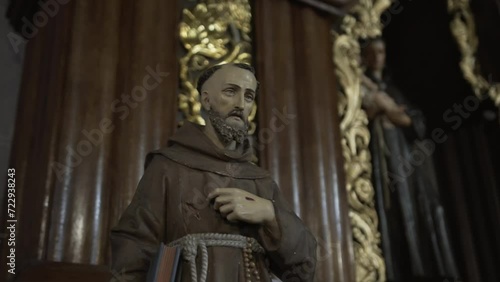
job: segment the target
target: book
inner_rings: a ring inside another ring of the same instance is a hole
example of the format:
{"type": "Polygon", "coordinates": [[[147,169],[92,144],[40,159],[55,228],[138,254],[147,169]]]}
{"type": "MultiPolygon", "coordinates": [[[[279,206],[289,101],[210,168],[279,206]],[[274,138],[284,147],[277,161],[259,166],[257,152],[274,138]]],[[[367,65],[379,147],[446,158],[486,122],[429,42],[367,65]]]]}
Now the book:
{"type": "Polygon", "coordinates": [[[167,247],[165,244],[161,243],[157,253],[150,265],[147,277],[147,282],[176,282],[180,281],[180,263],[181,247],[167,247]]]}

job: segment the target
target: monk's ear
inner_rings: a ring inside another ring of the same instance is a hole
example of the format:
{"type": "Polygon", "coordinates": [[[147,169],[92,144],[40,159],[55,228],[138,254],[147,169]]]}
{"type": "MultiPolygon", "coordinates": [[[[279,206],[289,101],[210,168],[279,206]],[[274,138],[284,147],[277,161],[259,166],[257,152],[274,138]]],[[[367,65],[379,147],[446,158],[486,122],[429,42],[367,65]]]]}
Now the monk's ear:
{"type": "Polygon", "coordinates": [[[209,95],[207,91],[202,91],[201,96],[201,103],[203,108],[207,111],[211,110],[210,109],[210,100],[209,95]]]}

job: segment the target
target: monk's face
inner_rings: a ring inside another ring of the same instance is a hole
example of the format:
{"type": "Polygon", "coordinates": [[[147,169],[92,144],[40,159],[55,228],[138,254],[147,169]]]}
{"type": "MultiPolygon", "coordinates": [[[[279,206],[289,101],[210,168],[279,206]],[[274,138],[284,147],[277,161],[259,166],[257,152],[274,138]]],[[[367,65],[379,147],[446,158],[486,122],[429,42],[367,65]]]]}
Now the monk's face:
{"type": "Polygon", "coordinates": [[[248,127],[248,118],[251,112],[256,93],[257,81],[252,72],[232,65],[226,65],[214,73],[205,83],[203,87],[201,99],[204,109],[209,112],[215,112],[229,126],[238,130],[246,130],[248,127]]]}
{"type": "Polygon", "coordinates": [[[377,41],[372,42],[368,47],[365,59],[367,68],[372,71],[379,71],[383,70],[385,66],[386,56],[385,44],[384,42],[380,40],[375,40],[377,41]]]}

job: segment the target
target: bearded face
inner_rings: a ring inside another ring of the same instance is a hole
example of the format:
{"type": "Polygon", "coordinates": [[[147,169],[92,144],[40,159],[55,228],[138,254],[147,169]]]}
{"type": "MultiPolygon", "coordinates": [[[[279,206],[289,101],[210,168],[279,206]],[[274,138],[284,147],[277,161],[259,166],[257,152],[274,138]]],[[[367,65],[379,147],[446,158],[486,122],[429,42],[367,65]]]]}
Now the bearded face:
{"type": "Polygon", "coordinates": [[[222,141],[227,144],[234,140],[238,144],[242,144],[248,135],[248,122],[243,120],[243,114],[239,111],[232,111],[229,115],[223,116],[219,113],[213,110],[208,110],[208,116],[210,121],[216,132],[222,141]],[[234,119],[237,118],[244,122],[244,126],[235,125],[227,122],[228,119],[234,119]]]}
{"type": "Polygon", "coordinates": [[[251,71],[231,65],[227,65],[218,70],[204,83],[201,95],[201,101],[205,110],[208,114],[209,119],[212,126],[224,144],[228,144],[233,141],[241,145],[248,134],[249,123],[248,119],[252,109],[256,94],[257,82],[255,76],[251,71]]]}

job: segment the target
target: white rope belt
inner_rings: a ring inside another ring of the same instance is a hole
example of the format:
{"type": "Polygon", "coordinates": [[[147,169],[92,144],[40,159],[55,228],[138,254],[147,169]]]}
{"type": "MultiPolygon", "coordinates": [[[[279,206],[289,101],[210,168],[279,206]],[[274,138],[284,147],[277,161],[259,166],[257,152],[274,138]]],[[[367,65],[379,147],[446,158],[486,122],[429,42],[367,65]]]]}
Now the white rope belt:
{"type": "Polygon", "coordinates": [[[207,247],[217,246],[218,247],[230,247],[243,249],[250,248],[252,252],[259,253],[265,253],[265,251],[261,245],[254,238],[233,234],[209,233],[201,233],[197,234],[189,234],[168,244],[169,247],[182,247],[182,257],[189,262],[192,280],[194,282],[198,282],[198,276],[196,264],[196,258],[199,247],[201,250],[202,258],[201,273],[199,282],[205,282],[207,277],[208,267],[208,256],[207,247]]]}

